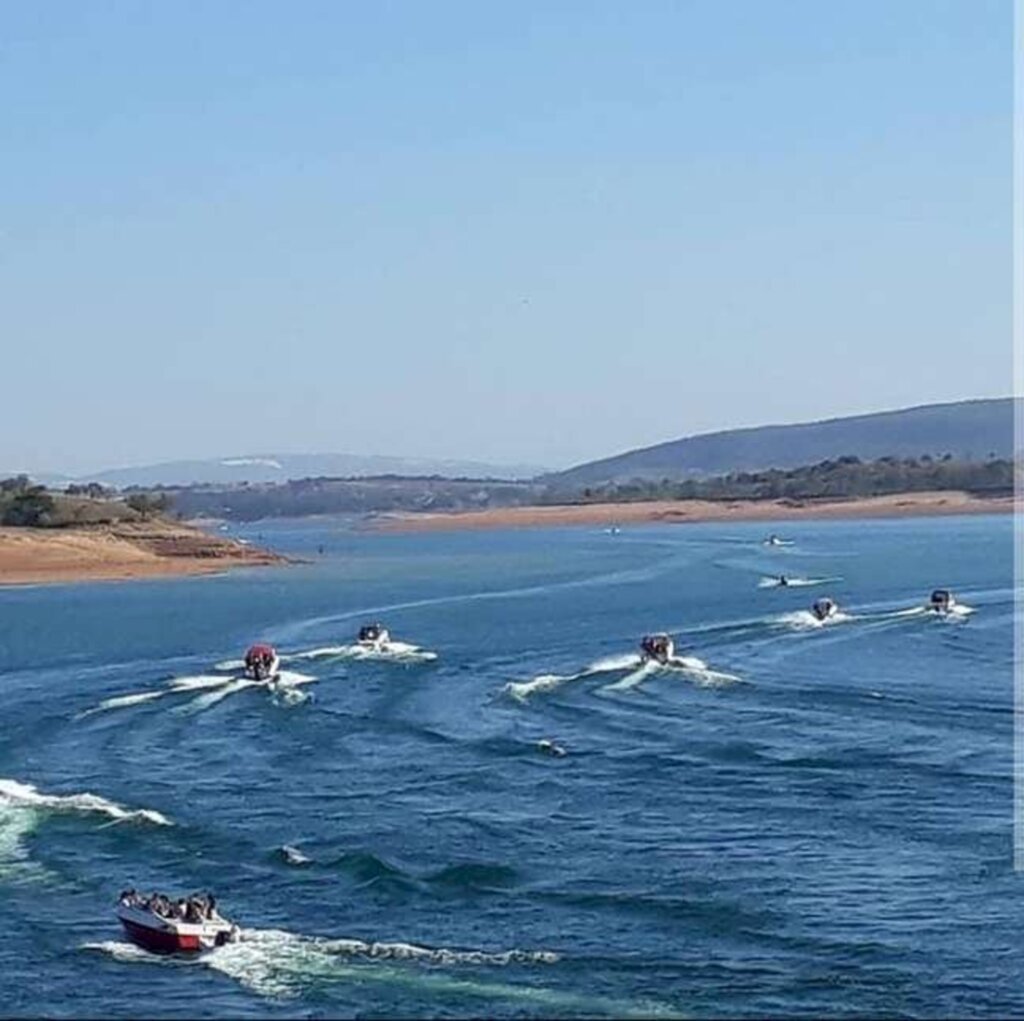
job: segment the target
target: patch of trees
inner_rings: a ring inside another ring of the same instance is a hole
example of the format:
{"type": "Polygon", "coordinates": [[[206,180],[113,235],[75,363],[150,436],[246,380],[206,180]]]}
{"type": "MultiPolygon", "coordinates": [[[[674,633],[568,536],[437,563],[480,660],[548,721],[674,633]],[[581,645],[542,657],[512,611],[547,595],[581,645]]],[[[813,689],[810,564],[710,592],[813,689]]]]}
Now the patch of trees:
{"type": "MultiPolygon", "coordinates": [[[[982,462],[957,461],[946,453],[940,457],[900,458],[886,456],[867,463],[854,456],[845,456],[794,469],[772,469],[756,472],[737,472],[708,479],[672,480],[637,480],[584,487],[575,498],[584,502],[625,502],[661,499],[694,499],[714,501],[786,499],[794,500],[847,499],[912,492],[953,490],[988,496],[1012,494],[1014,487],[1014,461],[1005,459],[992,459],[982,462]]],[[[549,492],[547,498],[564,497],[569,494],[549,492]]]]}
{"type": "Polygon", "coordinates": [[[312,478],[279,483],[247,484],[182,488],[170,493],[175,511],[184,517],[215,517],[248,522],[268,517],[297,517],[324,514],[357,514],[377,512],[461,510],[535,503],[541,491],[541,486],[518,482],[421,477],[380,476],[360,479],[312,478]]]}
{"type": "Polygon", "coordinates": [[[42,485],[33,485],[27,476],[22,475],[0,480],[0,524],[7,526],[34,527],[44,527],[52,523],[56,510],[56,502],[42,485]]]}

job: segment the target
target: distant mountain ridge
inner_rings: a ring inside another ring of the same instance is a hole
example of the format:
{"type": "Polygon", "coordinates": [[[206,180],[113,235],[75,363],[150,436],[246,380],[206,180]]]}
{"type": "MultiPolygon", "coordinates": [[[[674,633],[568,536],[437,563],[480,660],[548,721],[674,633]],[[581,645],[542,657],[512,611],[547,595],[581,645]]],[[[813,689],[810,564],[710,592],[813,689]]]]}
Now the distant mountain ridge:
{"type": "Polygon", "coordinates": [[[361,477],[386,475],[463,477],[505,479],[529,479],[545,470],[535,465],[500,465],[473,461],[344,454],[271,454],[236,455],[206,460],[182,460],[135,467],[104,470],[74,477],[40,476],[38,480],[52,484],[95,482],[119,488],[134,486],[186,486],[194,484],[227,485],[245,483],[282,483],[290,480],[317,477],[361,477]]]}
{"type": "Polygon", "coordinates": [[[951,454],[957,460],[984,460],[991,456],[1010,459],[1014,452],[1014,397],[939,404],[804,423],[746,428],[703,434],[659,444],[576,466],[544,477],[547,482],[560,488],[636,479],[672,479],[697,478],[773,468],[793,468],[843,456],[855,456],[867,461],[887,456],[903,458],[951,454]]]}

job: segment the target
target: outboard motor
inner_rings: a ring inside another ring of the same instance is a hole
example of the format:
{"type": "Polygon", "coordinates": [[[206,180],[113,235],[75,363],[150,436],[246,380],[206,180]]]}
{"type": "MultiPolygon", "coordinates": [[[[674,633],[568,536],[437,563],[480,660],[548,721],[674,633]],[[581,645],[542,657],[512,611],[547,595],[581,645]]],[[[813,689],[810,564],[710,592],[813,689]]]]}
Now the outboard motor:
{"type": "Polygon", "coordinates": [[[816,601],[812,604],[811,611],[814,617],[819,621],[823,622],[833,616],[837,610],[836,604],[830,598],[823,598],[816,601]]]}

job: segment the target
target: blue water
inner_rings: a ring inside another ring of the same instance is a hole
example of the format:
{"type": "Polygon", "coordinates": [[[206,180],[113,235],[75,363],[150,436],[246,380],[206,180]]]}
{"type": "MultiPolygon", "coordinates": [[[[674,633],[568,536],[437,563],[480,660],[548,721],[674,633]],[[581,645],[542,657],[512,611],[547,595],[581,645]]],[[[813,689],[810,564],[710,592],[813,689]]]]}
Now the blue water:
{"type": "Polygon", "coordinates": [[[0,590],[0,1013],[16,1016],[501,1016],[1022,1015],[1020,881],[1012,868],[1012,523],[1009,516],[781,525],[794,547],[763,548],[764,526],[735,524],[424,535],[360,535],[335,522],[258,524],[241,533],[310,560],[295,566],[204,579],[0,590]],[[245,940],[190,960],[151,957],[124,942],[111,907],[126,885],[174,892],[211,888],[245,940]],[[360,623],[381,618],[396,637],[440,654],[436,662],[310,658],[285,664],[312,682],[282,690],[167,685],[176,678],[205,678],[259,637],[290,653],[349,643],[360,623]],[[649,630],[671,630],[690,669],[639,672],[629,657],[649,630]],[[911,612],[937,584],[951,587],[975,612],[951,621],[911,612]],[[818,596],[831,595],[847,615],[820,628],[802,611],[818,596]],[[823,583],[783,589],[762,587],[777,574],[823,583]],[[160,696],[104,707],[106,701],[148,691],[160,696]]]}

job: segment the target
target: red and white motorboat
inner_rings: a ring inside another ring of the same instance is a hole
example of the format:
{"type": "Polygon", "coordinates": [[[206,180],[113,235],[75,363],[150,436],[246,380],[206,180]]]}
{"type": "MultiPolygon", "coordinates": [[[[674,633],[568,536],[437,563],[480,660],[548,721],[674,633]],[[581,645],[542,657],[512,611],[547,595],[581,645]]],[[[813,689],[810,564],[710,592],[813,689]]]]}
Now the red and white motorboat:
{"type": "Polygon", "coordinates": [[[275,649],[270,645],[259,643],[250,647],[247,651],[244,658],[245,676],[258,682],[272,681],[280,671],[280,659],[275,649]]]}
{"type": "Polygon", "coordinates": [[[146,950],[156,953],[202,952],[239,939],[239,928],[216,912],[212,896],[194,897],[174,901],[156,893],[149,898],[141,898],[133,891],[127,891],[120,896],[116,911],[129,939],[146,950]]]}

